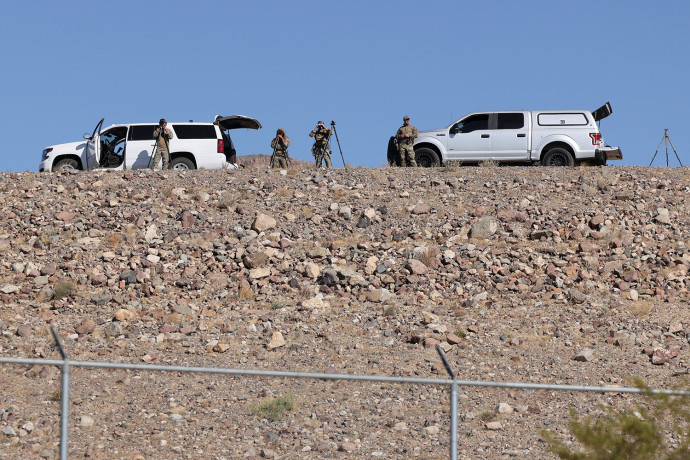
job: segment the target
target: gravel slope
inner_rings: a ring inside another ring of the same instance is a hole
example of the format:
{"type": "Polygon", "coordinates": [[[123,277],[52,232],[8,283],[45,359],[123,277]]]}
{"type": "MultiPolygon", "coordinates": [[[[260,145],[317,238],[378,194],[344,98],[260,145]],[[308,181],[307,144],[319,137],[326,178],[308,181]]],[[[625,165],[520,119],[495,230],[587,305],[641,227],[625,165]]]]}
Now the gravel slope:
{"type": "MultiPolygon", "coordinates": [[[[447,378],[434,347],[441,344],[460,379],[621,386],[637,376],[655,388],[683,385],[688,368],[690,238],[688,204],[690,177],[687,168],[627,168],[464,167],[429,169],[274,170],[130,172],[58,174],[10,173],[0,175],[0,357],[59,357],[48,328],[56,326],[72,359],[81,360],[447,378]]],[[[74,458],[447,458],[449,442],[449,393],[447,387],[97,370],[73,368],[69,451],[74,458]],[[275,422],[260,416],[258,404],[291,394],[295,406],[275,422]]],[[[552,458],[536,430],[547,428],[568,437],[568,408],[587,415],[601,414],[602,403],[623,409],[641,401],[633,396],[467,388],[460,388],[459,458],[552,458]]],[[[55,367],[3,365],[0,377],[0,458],[56,458],[58,453],[60,373],[55,367]]]]}

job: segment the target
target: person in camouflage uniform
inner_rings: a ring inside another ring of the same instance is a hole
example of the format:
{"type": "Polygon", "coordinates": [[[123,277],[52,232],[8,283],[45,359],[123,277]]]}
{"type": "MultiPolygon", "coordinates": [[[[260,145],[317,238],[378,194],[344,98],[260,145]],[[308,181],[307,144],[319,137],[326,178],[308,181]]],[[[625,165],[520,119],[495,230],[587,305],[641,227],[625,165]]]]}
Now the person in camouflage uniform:
{"type": "Polygon", "coordinates": [[[171,130],[167,128],[167,121],[164,119],[160,119],[159,123],[159,127],[154,130],[153,137],[156,141],[156,152],[153,161],[152,169],[156,169],[162,156],[162,169],[164,170],[168,169],[170,159],[169,150],[169,142],[173,135],[171,130]]]}
{"type": "Polygon", "coordinates": [[[404,116],[403,121],[404,124],[398,130],[395,137],[396,137],[398,148],[400,154],[401,166],[416,167],[415,155],[413,147],[414,139],[418,137],[418,132],[416,128],[409,123],[410,117],[408,116],[404,116]]]}
{"type": "Polygon", "coordinates": [[[274,150],[272,161],[272,168],[277,169],[288,169],[288,147],[290,144],[290,140],[283,129],[279,128],[276,133],[276,137],[271,142],[271,146],[274,150]]]}
{"type": "Polygon", "coordinates": [[[326,168],[332,168],[330,154],[331,156],[330,146],[328,142],[332,132],[324,125],[323,121],[319,121],[316,126],[309,134],[310,137],[314,137],[315,141],[312,147],[312,152],[315,159],[315,163],[318,169],[321,165],[322,161],[326,163],[326,168]]]}

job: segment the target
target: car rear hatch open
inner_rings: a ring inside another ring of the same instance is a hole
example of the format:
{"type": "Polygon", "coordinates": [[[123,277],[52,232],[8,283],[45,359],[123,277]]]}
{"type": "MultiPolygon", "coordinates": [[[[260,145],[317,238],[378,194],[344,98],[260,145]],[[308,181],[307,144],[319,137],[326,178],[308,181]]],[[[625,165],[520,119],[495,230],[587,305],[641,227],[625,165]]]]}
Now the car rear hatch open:
{"type": "Polygon", "coordinates": [[[218,125],[223,131],[227,130],[243,128],[250,129],[258,129],[262,128],[261,123],[256,119],[241,115],[232,115],[227,117],[220,116],[216,116],[214,120],[214,124],[218,125]]]}
{"type": "Polygon", "coordinates": [[[612,114],[612,108],[610,102],[608,102],[602,106],[594,111],[592,113],[593,117],[595,121],[599,121],[607,117],[612,114]]]}

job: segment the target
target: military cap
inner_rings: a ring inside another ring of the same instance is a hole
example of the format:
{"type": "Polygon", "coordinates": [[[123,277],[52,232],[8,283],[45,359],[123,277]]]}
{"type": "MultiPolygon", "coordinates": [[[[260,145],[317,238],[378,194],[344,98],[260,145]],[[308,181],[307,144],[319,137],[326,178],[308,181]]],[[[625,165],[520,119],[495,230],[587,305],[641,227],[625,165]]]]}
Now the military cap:
{"type": "Polygon", "coordinates": [[[410,118],[410,117],[406,115],[406,116],[403,117],[403,120],[409,120],[410,118]]]}

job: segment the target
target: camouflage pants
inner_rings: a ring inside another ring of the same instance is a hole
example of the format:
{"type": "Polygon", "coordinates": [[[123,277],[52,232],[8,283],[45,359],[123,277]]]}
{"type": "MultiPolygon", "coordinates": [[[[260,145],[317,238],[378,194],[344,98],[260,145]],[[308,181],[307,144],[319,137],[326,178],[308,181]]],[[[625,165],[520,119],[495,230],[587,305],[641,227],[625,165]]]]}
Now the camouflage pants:
{"type": "Polygon", "coordinates": [[[276,151],[273,158],[272,168],[275,169],[287,169],[288,167],[287,154],[284,154],[280,152],[276,151]]]}
{"type": "Polygon", "coordinates": [[[411,167],[416,167],[417,165],[415,159],[415,154],[413,148],[413,144],[399,144],[398,147],[400,155],[401,162],[401,166],[404,167],[408,166],[411,167]]]}
{"type": "Polygon", "coordinates": [[[312,152],[315,159],[315,164],[316,168],[320,167],[323,160],[325,162],[326,168],[332,168],[331,159],[330,157],[331,153],[330,148],[328,144],[320,145],[314,144],[312,148],[312,152]]]}
{"type": "Polygon", "coordinates": [[[168,169],[170,160],[169,156],[169,152],[167,150],[163,150],[157,149],[154,158],[153,157],[152,169],[156,169],[162,156],[162,169],[164,170],[168,169]]]}

